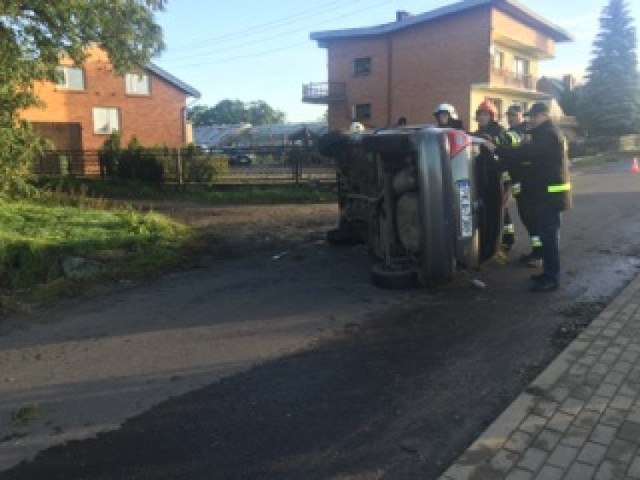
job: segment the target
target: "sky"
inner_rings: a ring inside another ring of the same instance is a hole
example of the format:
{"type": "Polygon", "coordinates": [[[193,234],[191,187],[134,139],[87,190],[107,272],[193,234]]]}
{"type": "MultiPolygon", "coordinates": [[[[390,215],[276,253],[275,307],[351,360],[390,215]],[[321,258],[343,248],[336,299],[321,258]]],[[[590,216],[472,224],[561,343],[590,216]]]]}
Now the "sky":
{"type": "MultiPolygon", "coordinates": [[[[165,11],[156,14],[156,20],[162,26],[167,49],[153,62],[201,92],[202,96],[196,104],[213,106],[221,100],[229,98],[245,101],[264,100],[274,108],[284,111],[288,122],[318,121],[323,115],[327,106],[303,104],[301,100],[303,83],[327,81],[326,51],[308,38],[310,32],[377,25],[394,21],[397,9],[417,14],[456,2],[452,0],[309,0],[302,2],[291,0],[233,0],[229,1],[201,0],[169,0],[165,11]]],[[[569,32],[575,38],[572,43],[557,44],[555,59],[541,62],[541,75],[558,76],[572,72],[579,80],[589,63],[593,39],[599,30],[598,17],[609,0],[519,0],[522,4],[569,32]]],[[[627,0],[637,28],[640,17],[640,0],[627,0]]]]}

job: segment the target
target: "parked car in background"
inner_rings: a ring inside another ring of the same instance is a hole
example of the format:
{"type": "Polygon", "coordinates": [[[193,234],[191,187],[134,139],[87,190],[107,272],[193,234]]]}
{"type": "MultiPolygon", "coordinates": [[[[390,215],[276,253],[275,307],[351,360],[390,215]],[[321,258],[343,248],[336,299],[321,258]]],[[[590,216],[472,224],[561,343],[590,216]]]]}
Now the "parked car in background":
{"type": "Polygon", "coordinates": [[[254,163],[256,159],[256,155],[252,153],[246,152],[240,153],[229,153],[229,166],[250,166],[254,163]]]}
{"type": "Polygon", "coordinates": [[[339,191],[339,226],[326,234],[330,244],[368,243],[370,254],[377,260],[371,271],[372,280],[378,286],[390,288],[407,288],[415,285],[436,286],[449,282],[458,268],[473,268],[493,257],[498,248],[502,224],[503,199],[500,173],[492,155],[480,155],[479,141],[459,130],[441,129],[429,126],[383,129],[375,132],[351,133],[331,132],[321,138],[319,145],[321,154],[335,158],[337,168],[339,191]]]}

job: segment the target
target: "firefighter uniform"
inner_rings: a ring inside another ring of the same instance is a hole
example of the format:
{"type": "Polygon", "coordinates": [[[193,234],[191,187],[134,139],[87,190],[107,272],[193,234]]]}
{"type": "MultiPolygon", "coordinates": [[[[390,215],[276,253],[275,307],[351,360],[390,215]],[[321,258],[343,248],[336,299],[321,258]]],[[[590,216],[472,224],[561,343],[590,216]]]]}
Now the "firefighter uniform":
{"type": "MultiPolygon", "coordinates": [[[[548,119],[527,131],[527,138],[516,148],[497,147],[494,152],[506,163],[509,170],[517,172],[530,194],[542,243],[543,274],[531,277],[535,280],[532,291],[548,292],[558,289],[560,269],[559,248],[559,236],[562,211],[571,208],[571,185],[569,177],[567,148],[566,139],[552,120],[548,119]],[[531,162],[530,166],[524,168],[527,162],[531,162]]],[[[535,103],[526,115],[533,116],[541,114],[548,114],[548,107],[543,103],[535,103]]]]}
{"type": "MultiPolygon", "coordinates": [[[[486,127],[481,127],[476,131],[471,134],[489,140],[496,145],[504,147],[510,147],[518,145],[520,138],[517,134],[508,131],[495,121],[497,114],[497,110],[491,102],[485,101],[479,105],[477,111],[487,111],[492,115],[492,120],[486,127]]],[[[505,205],[503,217],[502,248],[507,251],[511,250],[515,242],[515,228],[508,210],[505,205]]],[[[500,173],[502,177],[503,193],[505,194],[510,191],[512,180],[509,171],[505,168],[502,168],[500,173]]]]}
{"type": "MultiPolygon", "coordinates": [[[[537,226],[535,211],[535,207],[527,181],[530,177],[529,170],[531,166],[531,162],[525,160],[520,163],[520,169],[515,171],[510,172],[512,179],[512,194],[516,201],[518,212],[521,220],[529,236],[530,240],[531,252],[523,257],[522,261],[531,266],[537,266],[542,258],[542,244],[537,226]]],[[[529,126],[527,122],[523,122],[508,129],[508,133],[515,136],[513,140],[513,145],[516,146],[524,139],[529,126]]]]}

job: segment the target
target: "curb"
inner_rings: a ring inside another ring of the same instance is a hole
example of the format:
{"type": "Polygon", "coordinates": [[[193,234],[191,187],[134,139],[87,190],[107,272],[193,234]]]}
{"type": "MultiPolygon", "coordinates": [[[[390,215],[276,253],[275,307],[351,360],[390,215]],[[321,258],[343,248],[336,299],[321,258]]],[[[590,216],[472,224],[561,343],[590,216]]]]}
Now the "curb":
{"type": "Polygon", "coordinates": [[[561,352],[556,358],[466,450],[463,454],[459,456],[447,470],[437,480],[473,480],[503,478],[498,476],[495,468],[500,461],[496,454],[504,447],[512,433],[519,428],[526,431],[537,428],[537,425],[527,425],[531,420],[530,415],[540,397],[550,397],[561,396],[563,392],[556,392],[563,387],[551,388],[572,366],[577,358],[584,353],[613,319],[640,290],[640,274],[591,322],[588,327],[561,352]]]}

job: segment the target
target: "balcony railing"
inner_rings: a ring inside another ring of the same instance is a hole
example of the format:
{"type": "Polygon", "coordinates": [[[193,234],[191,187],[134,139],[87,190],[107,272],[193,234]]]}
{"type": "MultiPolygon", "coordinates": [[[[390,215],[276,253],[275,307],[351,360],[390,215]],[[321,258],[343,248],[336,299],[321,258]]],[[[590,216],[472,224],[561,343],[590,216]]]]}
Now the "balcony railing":
{"type": "Polygon", "coordinates": [[[308,103],[322,104],[341,103],[346,101],[346,83],[340,82],[325,82],[321,83],[312,83],[303,85],[303,102],[308,103]]]}
{"type": "Polygon", "coordinates": [[[537,90],[537,78],[532,75],[517,73],[509,70],[496,68],[494,67],[491,71],[491,84],[528,90],[535,91],[537,90]]]}

